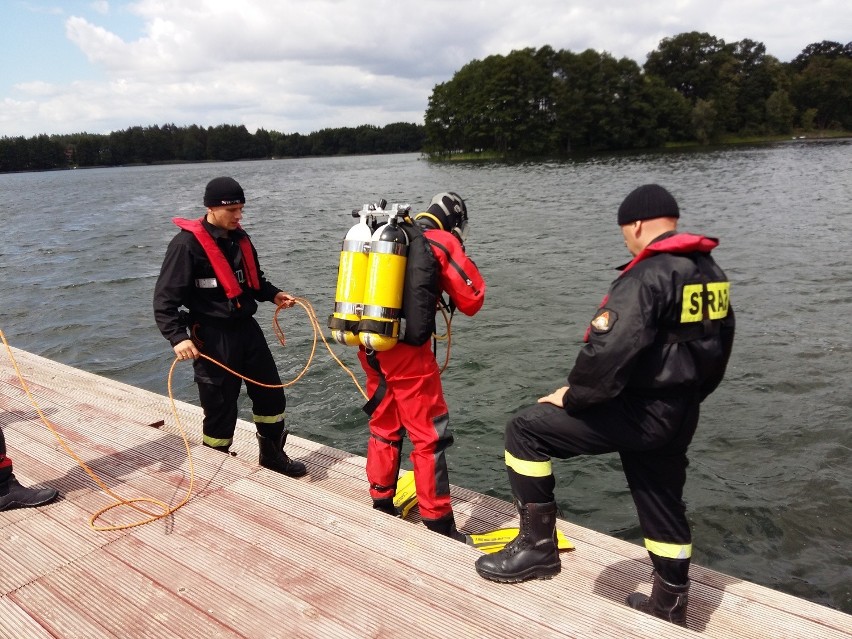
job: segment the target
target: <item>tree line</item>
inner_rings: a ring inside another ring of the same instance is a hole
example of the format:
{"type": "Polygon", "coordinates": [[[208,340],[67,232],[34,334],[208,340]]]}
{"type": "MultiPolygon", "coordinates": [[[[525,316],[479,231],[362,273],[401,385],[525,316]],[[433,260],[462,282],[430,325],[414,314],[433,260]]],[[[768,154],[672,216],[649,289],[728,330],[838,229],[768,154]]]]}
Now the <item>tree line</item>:
{"type": "Polygon", "coordinates": [[[74,167],[99,167],[141,164],[262,159],[277,157],[295,157],[416,152],[422,149],[425,139],[424,126],[410,123],[394,123],[381,127],[366,125],[356,127],[330,128],[307,134],[287,134],[261,129],[252,134],[242,125],[197,126],[179,127],[172,124],[148,126],[137,126],[107,134],[80,133],[64,135],[41,135],[30,137],[0,138],[0,172],[43,170],[74,167]]]}
{"type": "Polygon", "coordinates": [[[852,45],[826,41],[809,45],[788,64],[766,53],[764,44],[750,40],[728,43],[707,33],[690,32],[663,39],[641,67],[632,60],[589,49],[579,54],[549,47],[529,48],[470,62],[453,75],[453,79],[434,87],[425,116],[426,151],[433,155],[489,151],[504,155],[564,155],[572,152],[663,147],[668,143],[714,143],[728,136],[751,137],[821,129],[852,130],[852,45]]]}
{"type": "Polygon", "coordinates": [[[787,64],[766,53],[764,44],[750,40],[728,43],[707,33],[690,32],[663,39],[641,67],[634,61],[590,49],[580,53],[544,47],[522,49],[469,62],[448,81],[434,86],[422,125],[409,123],[324,129],[308,134],[287,134],[261,129],[252,134],[242,125],[196,126],[136,126],[104,135],[84,133],[0,138],[0,172],[141,164],[427,151],[431,156],[487,151],[506,156],[564,155],[576,152],[663,147],[666,143],[715,142],[731,135],[746,137],[829,129],[852,130],[852,44],[827,41],[811,44],[787,64]]]}

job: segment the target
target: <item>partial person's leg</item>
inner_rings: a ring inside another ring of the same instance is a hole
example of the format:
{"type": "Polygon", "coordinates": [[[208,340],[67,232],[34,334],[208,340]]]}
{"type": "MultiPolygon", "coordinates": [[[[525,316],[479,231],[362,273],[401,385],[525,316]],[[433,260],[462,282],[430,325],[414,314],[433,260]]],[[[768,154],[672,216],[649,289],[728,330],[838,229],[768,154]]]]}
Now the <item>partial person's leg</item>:
{"type": "Polygon", "coordinates": [[[449,427],[448,409],[443,394],[438,367],[430,343],[419,346],[399,344],[389,352],[381,354],[380,360],[400,418],[412,443],[411,459],[414,471],[419,509],[423,523],[432,531],[462,541],[466,538],[457,530],[451,504],[450,485],[446,449],[453,444],[453,434],[449,427]]]}
{"type": "Polygon", "coordinates": [[[688,461],[686,452],[697,424],[698,410],[696,405],[694,412],[688,413],[675,438],[660,449],[643,452],[622,452],[621,457],[624,470],[636,507],[647,550],[654,567],[654,577],[651,598],[636,592],[628,597],[628,605],[680,625],[685,625],[689,585],[688,575],[692,552],[692,539],[683,496],[688,461]]]}
{"type": "Polygon", "coordinates": [[[393,501],[396,489],[401,461],[402,440],[404,432],[392,392],[388,387],[375,352],[368,358],[364,350],[360,348],[358,356],[367,377],[367,393],[370,399],[363,409],[369,416],[370,436],[367,443],[366,475],[369,485],[369,491],[375,509],[396,516],[397,514],[393,501]]]}
{"type": "Polygon", "coordinates": [[[246,327],[241,337],[244,341],[245,356],[243,366],[244,375],[267,386],[261,386],[247,381],[247,392],[252,402],[253,420],[256,426],[259,446],[259,464],[264,467],[291,477],[299,477],[306,474],[307,469],[304,463],[289,458],[284,449],[288,433],[285,420],[286,399],[276,364],[261,329],[253,319],[246,327]],[[278,388],[267,388],[274,385],[278,388]]]}
{"type": "Polygon", "coordinates": [[[241,385],[241,380],[235,376],[229,375],[210,383],[197,381],[200,403],[204,413],[202,425],[203,431],[202,441],[204,445],[227,453],[232,443],[238,411],[238,401],[241,385]]]}
{"type": "Polygon", "coordinates": [[[572,417],[561,408],[548,403],[541,403],[520,411],[508,423],[505,434],[505,459],[511,487],[520,516],[521,529],[518,536],[500,552],[480,557],[476,563],[477,572],[487,579],[510,583],[534,578],[548,579],[561,571],[555,525],[557,509],[554,496],[555,478],[552,472],[551,457],[568,458],[583,454],[601,454],[616,450],[615,440],[636,439],[635,429],[624,421],[621,408],[615,403],[587,413],[589,420],[572,417]]]}
{"type": "MultiPolygon", "coordinates": [[[[198,387],[199,401],[204,413],[203,424],[203,445],[228,453],[232,443],[238,411],[238,401],[242,380],[224,370],[220,365],[203,358],[198,358],[193,363],[195,381],[198,387]]],[[[196,324],[192,329],[193,340],[201,352],[212,359],[232,369],[238,364],[239,351],[229,340],[229,332],[218,327],[196,324]]]]}
{"type": "Polygon", "coordinates": [[[46,504],[57,498],[59,492],[51,488],[37,489],[23,487],[14,476],[12,460],[7,457],[5,439],[2,429],[0,429],[0,511],[10,510],[23,507],[33,507],[46,504]]]}

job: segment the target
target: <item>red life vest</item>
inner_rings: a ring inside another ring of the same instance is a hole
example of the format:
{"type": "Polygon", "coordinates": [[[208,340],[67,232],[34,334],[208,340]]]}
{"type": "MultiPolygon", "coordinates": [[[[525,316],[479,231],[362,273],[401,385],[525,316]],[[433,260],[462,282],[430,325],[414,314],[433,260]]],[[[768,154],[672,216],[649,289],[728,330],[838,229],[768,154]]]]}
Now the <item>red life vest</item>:
{"type": "MultiPolygon", "coordinates": [[[[203,217],[198,219],[192,220],[176,217],[171,220],[181,229],[191,232],[199,242],[211,264],[218,282],[223,288],[227,297],[231,299],[236,299],[242,294],[243,290],[229,262],[213,237],[202,224],[203,217]]],[[[257,264],[252,249],[251,243],[247,235],[243,235],[239,240],[239,247],[241,251],[245,270],[247,286],[255,290],[259,290],[260,286],[257,264]]]]}
{"type": "MultiPolygon", "coordinates": [[[[619,278],[640,262],[656,254],[667,253],[682,254],[696,252],[710,253],[718,244],[718,239],[687,233],[679,233],[648,245],[627,264],[621,270],[619,278]]],[[[585,331],[583,341],[588,342],[591,330],[590,324],[585,331]]],[[[606,294],[600,304],[599,309],[606,305],[609,295],[606,294]]]]}

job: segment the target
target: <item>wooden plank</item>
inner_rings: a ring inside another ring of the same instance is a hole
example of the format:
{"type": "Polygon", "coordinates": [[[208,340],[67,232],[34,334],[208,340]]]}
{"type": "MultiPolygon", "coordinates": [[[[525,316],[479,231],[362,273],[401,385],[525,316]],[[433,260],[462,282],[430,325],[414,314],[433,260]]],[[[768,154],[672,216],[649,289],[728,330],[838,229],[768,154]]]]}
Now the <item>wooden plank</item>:
{"type": "MultiPolygon", "coordinates": [[[[16,350],[39,403],[82,459],[94,467],[110,489],[126,498],[149,494],[172,505],[181,500],[191,471],[196,481],[191,501],[175,514],[144,526],[121,531],[96,532],[87,525],[90,513],[112,502],[59,446],[39,420],[9,366],[0,357],[0,416],[21,481],[56,486],[64,495],[54,505],[1,513],[0,636],[70,637],[155,636],[197,637],[276,636],[383,637],[406,636],[483,636],[684,637],[699,631],[706,637],[852,639],[852,616],[694,565],[687,630],[628,609],[623,598],[636,588],[648,592],[651,569],[644,548],[560,520],[557,525],[578,547],[563,556],[563,572],[552,580],[504,586],[483,580],[473,571],[476,550],[426,531],[416,514],[407,522],[371,510],[362,457],[290,435],[288,453],[307,462],[310,474],[296,481],[257,467],[254,426],[239,419],[235,439],[236,459],[200,446],[200,409],[180,402],[177,408],[190,424],[192,467],[173,417],[157,430],[147,425],[172,411],[168,399],[16,350]]],[[[517,514],[509,503],[455,486],[451,488],[459,528],[480,531],[517,523],[517,514]]],[[[108,515],[115,522],[132,522],[140,514],[124,506],[108,515]]]]}
{"type": "Polygon", "coordinates": [[[4,597],[0,599],[0,629],[5,629],[8,634],[4,634],[0,636],[8,637],[16,639],[53,639],[54,635],[51,634],[9,598],[4,597]]]}
{"type": "MultiPolygon", "coordinates": [[[[64,639],[114,639],[117,635],[88,617],[81,608],[74,592],[57,592],[47,577],[30,584],[25,588],[14,592],[6,597],[33,621],[31,622],[46,629],[52,637],[58,637],[64,639]]],[[[0,631],[8,634],[0,636],[17,637],[15,633],[19,626],[6,627],[0,625],[0,631]]]]}
{"type": "Polygon", "coordinates": [[[380,629],[406,628],[414,617],[424,617],[429,623],[418,633],[425,637],[443,637],[456,633],[461,636],[516,636],[520,628],[513,628],[509,634],[496,633],[475,616],[460,616],[458,600],[449,610],[441,610],[441,600],[447,593],[432,592],[426,598],[418,594],[425,584],[421,577],[413,581],[400,571],[399,562],[374,552],[365,550],[345,539],[337,539],[329,544],[315,543],[303,519],[272,516],[263,505],[231,495],[220,495],[216,505],[206,504],[189,509],[176,528],[176,534],[187,539],[190,547],[198,553],[198,560],[217,555],[229,563],[229,548],[246,546],[246,540],[264,540],[248,549],[240,574],[240,592],[271,589],[297,595],[312,608],[321,604],[325,610],[322,614],[332,616],[354,636],[371,636],[380,629]],[[223,515],[220,508],[235,507],[243,516],[230,518],[223,515]],[[369,608],[379,608],[380,615],[364,614],[369,608]],[[255,525],[246,526],[246,517],[255,525]],[[263,519],[270,525],[259,525],[263,519]]]}
{"type": "Polygon", "coordinates": [[[27,608],[32,616],[46,625],[57,628],[59,637],[74,636],[88,637],[88,634],[78,634],[77,626],[84,628],[86,633],[100,631],[109,637],[121,636],[156,639],[167,636],[193,638],[243,636],[225,628],[209,614],[190,605],[138,572],[128,568],[125,562],[102,552],[81,559],[65,569],[46,576],[38,582],[14,593],[13,598],[20,605],[27,608]],[[71,612],[74,621],[66,626],[66,621],[42,605],[47,597],[51,597],[59,609],[71,612]]]}
{"type": "MultiPolygon", "coordinates": [[[[565,633],[570,636],[623,637],[623,628],[611,621],[610,616],[593,612],[601,603],[599,599],[586,593],[572,592],[572,596],[588,600],[588,607],[579,600],[577,609],[566,615],[562,605],[556,604],[548,592],[554,592],[552,583],[538,582],[509,586],[488,582],[475,575],[472,564],[479,553],[470,547],[429,532],[425,527],[386,516],[316,488],[308,494],[296,484],[281,484],[280,489],[287,497],[272,498],[267,485],[255,482],[253,477],[235,483],[232,489],[221,494],[209,496],[211,500],[221,500],[232,490],[265,506],[262,523],[265,529],[278,530],[281,536],[304,539],[300,549],[311,543],[318,543],[322,549],[324,539],[331,539],[335,550],[341,544],[336,562],[344,562],[343,555],[381,549],[381,554],[395,561],[394,569],[386,573],[385,580],[391,580],[396,574],[417,576],[417,586],[430,585],[424,601],[442,602],[447,609],[457,610],[463,618],[479,617],[488,622],[491,633],[503,628],[507,636],[516,636],[539,624],[542,632],[565,633]],[[303,530],[303,526],[322,529],[325,534],[303,530]],[[270,510],[280,511],[280,517],[269,514],[270,510]],[[526,596],[536,592],[545,596],[526,596]],[[519,596],[524,605],[518,605],[519,596]]],[[[669,625],[647,616],[634,620],[633,636],[668,637],[669,625]]],[[[636,617],[636,613],[620,605],[614,614],[636,617]]],[[[417,592],[404,583],[399,585],[407,597],[416,596],[417,592]]],[[[238,522],[233,522],[234,532],[239,532],[238,522]]]]}

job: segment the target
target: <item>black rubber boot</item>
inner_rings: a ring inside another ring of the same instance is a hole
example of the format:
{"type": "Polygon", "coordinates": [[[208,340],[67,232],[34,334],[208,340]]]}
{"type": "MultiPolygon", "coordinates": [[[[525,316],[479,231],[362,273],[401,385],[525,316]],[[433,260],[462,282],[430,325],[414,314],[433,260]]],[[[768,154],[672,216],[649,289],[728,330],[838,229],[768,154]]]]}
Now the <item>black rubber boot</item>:
{"type": "Polygon", "coordinates": [[[688,600],[689,582],[684,585],[676,585],[666,582],[654,571],[652,592],[650,597],[638,592],[628,596],[627,602],[630,607],[681,626],[686,626],[686,616],[688,600]]]}
{"type": "Polygon", "coordinates": [[[259,464],[264,467],[291,477],[299,477],[303,476],[307,473],[307,469],[304,463],[289,458],[283,450],[287,435],[287,431],[283,431],[277,438],[263,436],[257,432],[257,437],[259,444],[259,464]]]}
{"type": "Polygon", "coordinates": [[[387,497],[389,498],[375,499],[373,501],[373,508],[387,514],[395,517],[399,516],[399,513],[395,507],[393,497],[387,497]]]}
{"type": "Polygon", "coordinates": [[[17,480],[13,473],[4,481],[0,482],[0,511],[10,510],[18,508],[40,506],[48,503],[57,498],[59,492],[51,488],[36,489],[23,487],[17,480]]]}
{"type": "Polygon", "coordinates": [[[483,578],[504,583],[516,583],[535,578],[540,579],[549,579],[561,572],[561,562],[558,552],[555,523],[556,517],[556,502],[517,504],[520,517],[520,533],[500,551],[492,554],[485,554],[476,560],[476,570],[483,578]]]}
{"type": "Polygon", "coordinates": [[[457,530],[454,519],[454,515],[451,511],[450,513],[438,519],[422,519],[423,524],[431,531],[444,535],[466,544],[466,536],[457,530]]]}
{"type": "MultiPolygon", "coordinates": [[[[229,445],[221,446],[213,446],[209,444],[203,442],[203,446],[208,447],[221,452],[228,454],[233,454],[229,451],[229,445]]],[[[236,453],[233,453],[234,457],[236,453]]]]}

